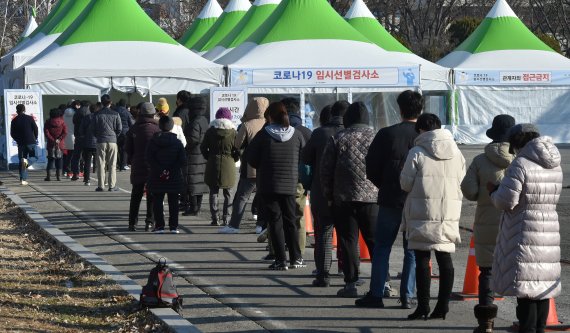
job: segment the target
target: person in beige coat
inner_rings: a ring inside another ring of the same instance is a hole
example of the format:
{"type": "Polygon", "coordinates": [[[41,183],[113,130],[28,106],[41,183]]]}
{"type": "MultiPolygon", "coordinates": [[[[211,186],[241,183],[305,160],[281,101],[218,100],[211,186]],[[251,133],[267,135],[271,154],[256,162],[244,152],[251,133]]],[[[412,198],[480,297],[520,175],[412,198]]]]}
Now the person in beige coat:
{"type": "Polygon", "coordinates": [[[497,314],[497,307],[494,303],[494,294],[490,287],[493,257],[499,226],[501,211],[494,207],[486,187],[488,181],[497,184],[502,180],[506,169],[514,159],[514,155],[509,152],[508,133],[510,128],[515,125],[515,119],[508,115],[499,115],[494,118],[492,126],[486,133],[492,142],[485,146],[484,153],[476,156],[467,171],[466,175],[461,184],[461,189],[465,198],[471,201],[477,201],[477,205],[473,227],[475,247],[475,257],[480,270],[479,279],[479,304],[475,306],[474,313],[479,325],[474,332],[479,333],[485,333],[492,332],[494,319],[497,314]]]}
{"type": "Polygon", "coordinates": [[[430,252],[434,250],[440,273],[440,284],[437,304],[429,318],[445,318],[449,308],[449,302],[454,279],[454,269],[450,254],[455,252],[455,244],[460,243],[459,224],[462,202],[460,184],[465,174],[465,160],[449,131],[441,128],[441,120],[434,114],[424,113],[416,121],[416,131],[421,134],[415,139],[415,147],[410,150],[400,176],[401,189],[408,193],[404,206],[402,223],[408,240],[408,248],[415,251],[416,265],[416,280],[418,304],[415,312],[407,317],[412,320],[422,318],[426,319],[430,311],[429,303],[431,278],[429,268],[430,252]]]}
{"type": "Polygon", "coordinates": [[[516,315],[519,320],[519,332],[544,332],[549,310],[549,300],[559,295],[561,291],[560,240],[558,215],[556,209],[561,194],[563,177],[560,153],[550,137],[541,137],[537,128],[531,124],[518,124],[510,129],[509,138],[511,152],[516,152],[516,157],[506,171],[504,178],[498,186],[488,182],[488,189],[491,193],[491,200],[495,207],[503,211],[493,261],[492,290],[501,295],[517,297],[516,315]]]}

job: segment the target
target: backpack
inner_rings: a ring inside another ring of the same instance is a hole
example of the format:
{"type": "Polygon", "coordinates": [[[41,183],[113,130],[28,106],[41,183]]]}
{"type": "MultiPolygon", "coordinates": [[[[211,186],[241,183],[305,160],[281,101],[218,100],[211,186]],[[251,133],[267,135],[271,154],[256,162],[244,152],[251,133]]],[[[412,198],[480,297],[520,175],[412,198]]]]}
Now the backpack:
{"type": "Polygon", "coordinates": [[[166,260],[164,258],[160,258],[158,263],[149,273],[147,284],[142,288],[142,292],[140,295],[140,308],[170,307],[178,313],[182,308],[182,297],[177,292],[172,273],[166,264],[166,260]]]}

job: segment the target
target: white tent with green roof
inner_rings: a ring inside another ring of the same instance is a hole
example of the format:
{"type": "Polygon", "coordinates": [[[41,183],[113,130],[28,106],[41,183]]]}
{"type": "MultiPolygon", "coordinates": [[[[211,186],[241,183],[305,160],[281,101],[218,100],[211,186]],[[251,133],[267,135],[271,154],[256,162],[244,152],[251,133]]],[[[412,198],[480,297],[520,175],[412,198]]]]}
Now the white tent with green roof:
{"type": "Polygon", "coordinates": [[[222,8],[216,0],[208,0],[208,1],[199,14],[195,19],[191,25],[179,41],[180,43],[190,49],[192,49],[197,42],[203,37],[208,30],[212,27],[223,12],[222,8]]]}
{"type": "Polygon", "coordinates": [[[56,41],[19,71],[23,75],[25,88],[41,89],[44,94],[53,95],[99,95],[114,89],[123,92],[137,92],[144,96],[148,94],[174,94],[180,90],[186,90],[196,93],[221,84],[223,75],[223,67],[202,58],[175,41],[153,22],[135,0],[92,0],[81,15],[56,41]]]}
{"type": "Polygon", "coordinates": [[[455,104],[455,136],[458,141],[464,143],[482,143],[491,141],[485,134],[495,116],[501,114],[511,114],[519,124],[525,122],[537,124],[543,135],[552,136],[556,142],[570,142],[570,110],[567,106],[570,102],[570,60],[554,51],[533,34],[516,15],[505,0],[498,0],[477,29],[451,53],[437,63],[454,69],[455,104]]]}
{"type": "Polygon", "coordinates": [[[30,15],[28,22],[25,27],[21,35],[21,37],[22,39],[27,37],[31,34],[32,34],[35,29],[39,27],[35,18],[35,10],[33,10],[32,13],[32,15],[30,15]]]}
{"type": "Polygon", "coordinates": [[[203,55],[206,59],[214,61],[226,54],[244,42],[254,32],[258,29],[273,12],[277,7],[281,0],[255,0],[252,6],[241,20],[229,34],[212,49],[203,55]]]}
{"type": "Polygon", "coordinates": [[[230,34],[243,17],[244,17],[251,6],[250,0],[230,0],[222,14],[214,24],[191,49],[201,55],[211,50],[212,49],[229,34],[230,34]]]}

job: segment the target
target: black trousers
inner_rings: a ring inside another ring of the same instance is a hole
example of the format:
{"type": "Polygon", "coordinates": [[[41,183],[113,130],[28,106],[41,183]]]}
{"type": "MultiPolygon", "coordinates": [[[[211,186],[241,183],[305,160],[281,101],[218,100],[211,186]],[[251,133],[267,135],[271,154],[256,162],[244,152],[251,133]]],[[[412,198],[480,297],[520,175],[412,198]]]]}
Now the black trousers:
{"type": "Polygon", "coordinates": [[[321,279],[325,279],[329,278],[329,272],[332,265],[332,244],[334,224],[333,217],[328,214],[324,214],[320,213],[316,205],[311,205],[314,227],[314,239],[315,237],[314,253],[315,263],[317,271],[317,278],[321,279]]]}
{"type": "Polygon", "coordinates": [[[494,304],[494,294],[492,290],[490,285],[492,276],[492,267],[480,267],[480,272],[478,280],[479,280],[479,304],[487,306],[494,304]]]}
{"type": "Polygon", "coordinates": [[[92,169],[92,162],[95,158],[96,154],[96,148],[84,148],[82,153],[84,164],[84,182],[86,182],[90,181],[90,177],[92,169]]]}
{"type": "MultiPolygon", "coordinates": [[[[439,269],[440,274],[438,300],[436,308],[439,312],[447,313],[449,311],[448,306],[453,286],[454,278],[454,268],[450,253],[445,252],[435,251],[435,254],[439,269]]],[[[431,255],[431,251],[423,251],[415,250],[416,268],[416,283],[417,291],[418,307],[424,308],[429,307],[431,280],[429,265],[431,255]]]]}
{"type": "Polygon", "coordinates": [[[339,246],[342,250],[344,260],[343,264],[344,280],[346,284],[356,282],[359,278],[359,230],[361,233],[371,255],[373,253],[374,245],[374,235],[378,210],[378,205],[375,203],[349,202],[342,202],[340,203],[335,203],[333,207],[334,223],[337,233],[339,246]]]}
{"type": "Polygon", "coordinates": [[[517,298],[516,314],[519,321],[519,333],[545,333],[546,323],[549,311],[549,299],[541,300],[536,300],[517,298]]]}
{"type": "Polygon", "coordinates": [[[61,158],[48,157],[48,162],[46,168],[47,171],[49,171],[55,167],[56,170],[61,170],[63,165],[63,159],[61,158]]]}
{"type": "Polygon", "coordinates": [[[126,137],[123,133],[117,137],[117,145],[118,149],[117,160],[117,166],[119,170],[124,170],[127,165],[128,157],[125,149],[124,148],[126,137]]]}
{"type": "MultiPolygon", "coordinates": [[[[219,205],[218,200],[220,188],[218,187],[210,187],[209,201],[210,207],[210,211],[212,220],[217,220],[219,211],[218,207],[219,205]]],[[[230,189],[222,189],[224,199],[223,204],[223,219],[226,220],[229,214],[229,209],[231,196],[230,189]]]]}
{"type": "Polygon", "coordinates": [[[286,255],[285,244],[287,244],[289,251],[289,259],[292,264],[298,259],[302,259],[302,256],[297,234],[298,234],[298,228],[296,222],[295,203],[295,195],[271,194],[265,193],[258,198],[264,207],[262,211],[267,221],[274,253],[277,261],[285,262],[287,260],[286,255]]]}
{"type": "Polygon", "coordinates": [[[164,229],[165,225],[164,208],[164,204],[163,204],[165,196],[169,197],[168,198],[169,212],[169,230],[178,229],[179,199],[179,193],[165,193],[153,193],[153,206],[155,221],[155,229],[164,229]]]}
{"type": "MultiPolygon", "coordinates": [[[[129,225],[137,225],[138,221],[139,212],[140,204],[144,195],[145,183],[133,185],[131,195],[130,207],[129,212],[129,225]]],[[[151,193],[147,193],[146,208],[146,218],[145,223],[150,223],[148,222],[154,223],[153,201],[153,197],[151,193]]]]}

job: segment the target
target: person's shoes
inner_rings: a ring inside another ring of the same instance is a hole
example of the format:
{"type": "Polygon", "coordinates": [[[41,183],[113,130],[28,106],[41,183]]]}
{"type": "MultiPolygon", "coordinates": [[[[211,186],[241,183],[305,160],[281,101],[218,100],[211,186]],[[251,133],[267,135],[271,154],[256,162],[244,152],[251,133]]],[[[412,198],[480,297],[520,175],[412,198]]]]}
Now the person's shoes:
{"type": "Polygon", "coordinates": [[[255,233],[259,235],[263,230],[264,229],[260,226],[256,226],[255,233]]]}
{"type": "Polygon", "coordinates": [[[234,228],[228,225],[223,227],[218,230],[218,233],[223,234],[237,234],[239,233],[239,229],[234,228]]]}
{"type": "Polygon", "coordinates": [[[258,220],[258,216],[256,214],[252,214],[252,218],[255,222],[256,221],[258,220]]]}
{"type": "Polygon", "coordinates": [[[72,179],[71,177],[71,181],[75,181],[79,180],[79,178],[77,174],[73,174],[72,179]]]}
{"type": "Polygon", "coordinates": [[[307,266],[303,259],[301,258],[296,260],[290,264],[289,268],[294,269],[299,268],[303,268],[307,267],[307,266]]]}
{"type": "Polygon", "coordinates": [[[67,172],[65,176],[69,179],[71,179],[73,175],[71,172],[67,172]]]}
{"type": "Polygon", "coordinates": [[[97,192],[103,192],[104,191],[103,188],[99,187],[98,187],[94,190],[97,192]]]}
{"type": "Polygon", "coordinates": [[[147,233],[150,229],[150,228],[154,226],[154,225],[153,221],[146,220],[145,223],[145,230],[147,233]]]}
{"type": "Polygon", "coordinates": [[[446,315],[449,311],[449,307],[445,305],[442,306],[438,303],[434,309],[434,311],[429,315],[430,319],[441,319],[445,320],[446,319],[446,315]]]}
{"type": "Polygon", "coordinates": [[[126,166],[122,169],[125,170],[130,170],[130,167],[128,166],[126,166]]]}
{"type": "Polygon", "coordinates": [[[162,234],[164,233],[164,229],[162,228],[156,228],[152,230],[152,232],[158,234],[162,234]]]}
{"type": "Polygon", "coordinates": [[[383,300],[381,297],[373,296],[371,292],[367,292],[365,296],[356,300],[355,301],[355,306],[359,307],[374,308],[384,308],[384,305],[383,300]]]}
{"type": "Polygon", "coordinates": [[[135,225],[129,225],[128,229],[129,231],[133,231],[133,232],[137,230],[135,225]]]}
{"type": "Polygon", "coordinates": [[[413,299],[407,298],[402,298],[404,299],[399,299],[398,301],[400,304],[400,308],[403,309],[412,309],[412,306],[416,304],[416,303],[413,299]]]}
{"type": "Polygon", "coordinates": [[[343,288],[337,291],[337,296],[347,298],[355,298],[359,297],[357,287],[355,283],[347,283],[343,288]]]}
{"type": "Polygon", "coordinates": [[[313,279],[312,286],[317,287],[329,287],[330,285],[330,280],[326,278],[318,278],[314,280],[313,279]]]}
{"type": "Polygon", "coordinates": [[[267,239],[268,233],[268,229],[266,228],[259,234],[257,238],[257,242],[262,243],[266,241],[267,239]]]}
{"type": "Polygon", "coordinates": [[[356,286],[362,286],[366,283],[364,279],[360,278],[355,282],[356,286]]]}
{"type": "Polygon", "coordinates": [[[84,186],[90,186],[90,181],[84,181],[84,186]]]}
{"type": "Polygon", "coordinates": [[[275,260],[269,267],[270,270],[276,270],[283,271],[288,270],[288,268],[286,264],[286,262],[280,261],[275,260]]]}
{"type": "Polygon", "coordinates": [[[170,232],[172,234],[179,234],[179,230],[177,229],[171,229],[170,232]]]}
{"type": "Polygon", "coordinates": [[[221,225],[219,220],[217,218],[213,218],[211,224],[213,226],[219,226],[221,225]]]}
{"type": "Polygon", "coordinates": [[[51,181],[51,177],[47,177],[43,179],[45,180],[43,181],[51,181]]]}
{"type": "Polygon", "coordinates": [[[384,285],[383,297],[385,298],[394,297],[398,295],[396,291],[391,287],[390,283],[386,282],[385,287],[384,285]]]}
{"type": "Polygon", "coordinates": [[[265,261],[270,261],[275,260],[275,255],[273,254],[268,254],[261,259],[265,261]]]}
{"type": "Polygon", "coordinates": [[[412,314],[408,315],[408,319],[410,320],[414,320],[421,319],[427,320],[430,309],[428,305],[427,308],[425,308],[418,306],[414,312],[412,314]]]}
{"type": "Polygon", "coordinates": [[[28,181],[23,180],[19,183],[21,183],[21,185],[25,186],[29,184],[28,181]]]}
{"type": "Polygon", "coordinates": [[[117,192],[120,190],[116,187],[111,187],[113,188],[109,188],[108,191],[111,192],[117,192]]]}

